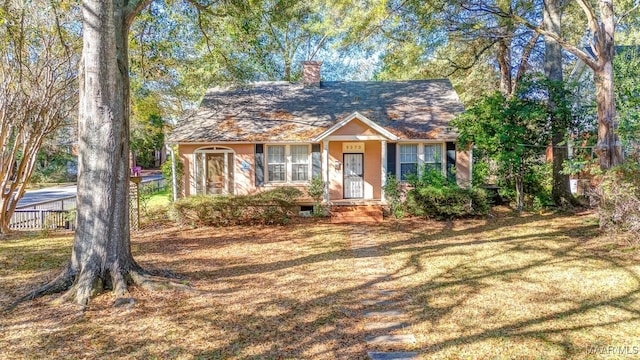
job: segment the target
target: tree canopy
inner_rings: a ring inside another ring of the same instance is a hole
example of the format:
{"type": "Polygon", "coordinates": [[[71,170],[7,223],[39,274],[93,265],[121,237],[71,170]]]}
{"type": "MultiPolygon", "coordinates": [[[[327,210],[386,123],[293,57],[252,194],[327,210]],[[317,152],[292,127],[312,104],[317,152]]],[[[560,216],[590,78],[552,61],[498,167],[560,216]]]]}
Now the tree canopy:
{"type": "Polygon", "coordinates": [[[7,233],[9,222],[19,200],[23,195],[36,163],[36,156],[46,138],[54,133],[59,127],[73,122],[77,101],[77,87],[76,78],[79,55],[77,37],[73,30],[73,8],[69,2],[64,1],[57,3],[45,1],[33,1],[34,6],[31,10],[10,1],[0,5],[0,147],[2,151],[0,155],[0,188],[4,189],[1,195],[0,208],[0,233],[7,233]]]}

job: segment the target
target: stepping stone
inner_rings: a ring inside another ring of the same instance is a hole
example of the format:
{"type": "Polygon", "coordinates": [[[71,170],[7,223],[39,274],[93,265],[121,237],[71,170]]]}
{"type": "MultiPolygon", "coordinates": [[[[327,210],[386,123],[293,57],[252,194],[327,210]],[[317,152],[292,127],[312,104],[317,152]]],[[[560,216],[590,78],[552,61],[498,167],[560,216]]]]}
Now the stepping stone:
{"type": "Polygon", "coordinates": [[[365,323],[365,331],[377,331],[382,330],[389,331],[403,329],[409,326],[409,324],[405,322],[373,322],[369,323],[365,323]]]}
{"type": "Polygon", "coordinates": [[[358,256],[363,256],[361,257],[368,256],[373,256],[378,254],[378,253],[377,249],[369,248],[364,248],[360,249],[356,249],[355,251],[358,256]]]}
{"type": "Polygon", "coordinates": [[[362,300],[359,302],[363,305],[368,306],[379,306],[379,307],[392,305],[396,308],[399,304],[399,302],[392,300],[387,300],[373,299],[371,300],[362,300]]]}
{"type": "Polygon", "coordinates": [[[418,352],[368,352],[367,354],[371,360],[413,360],[418,359],[418,352]]]}
{"type": "Polygon", "coordinates": [[[371,336],[367,336],[365,339],[368,344],[377,345],[397,345],[412,344],[416,342],[415,335],[409,334],[407,335],[389,335],[371,336]]]}
{"type": "Polygon", "coordinates": [[[365,312],[364,315],[366,317],[398,317],[405,316],[406,314],[400,311],[396,310],[390,310],[386,311],[373,311],[365,312]]]}
{"type": "Polygon", "coordinates": [[[393,296],[398,295],[398,291],[394,290],[382,289],[377,290],[373,291],[376,295],[385,296],[393,296]]]}
{"type": "Polygon", "coordinates": [[[371,286],[371,290],[376,291],[381,290],[385,290],[389,288],[389,284],[385,282],[379,282],[369,285],[371,286]]]}
{"type": "Polygon", "coordinates": [[[383,300],[387,300],[400,297],[401,293],[400,295],[397,291],[382,290],[372,289],[364,294],[369,299],[373,299],[381,301],[383,300]]]}

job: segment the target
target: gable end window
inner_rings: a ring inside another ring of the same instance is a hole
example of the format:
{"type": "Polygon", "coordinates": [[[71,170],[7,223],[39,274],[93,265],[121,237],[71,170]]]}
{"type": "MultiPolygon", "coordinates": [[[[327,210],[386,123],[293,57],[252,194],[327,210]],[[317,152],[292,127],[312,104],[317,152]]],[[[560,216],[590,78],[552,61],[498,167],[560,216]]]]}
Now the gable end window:
{"type": "Polygon", "coordinates": [[[266,175],[267,183],[304,183],[309,181],[311,174],[311,154],[309,145],[266,145],[266,175]]]}

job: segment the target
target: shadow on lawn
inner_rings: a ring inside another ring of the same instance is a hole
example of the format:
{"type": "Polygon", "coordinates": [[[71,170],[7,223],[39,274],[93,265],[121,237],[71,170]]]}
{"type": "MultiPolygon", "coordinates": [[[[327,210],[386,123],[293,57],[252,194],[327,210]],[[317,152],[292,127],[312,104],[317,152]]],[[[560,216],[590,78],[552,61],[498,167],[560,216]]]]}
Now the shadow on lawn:
{"type": "MultiPolygon", "coordinates": [[[[243,358],[269,359],[284,358],[323,358],[366,359],[361,313],[364,308],[360,302],[374,285],[399,289],[391,301],[410,302],[409,314],[413,329],[422,329],[422,323],[434,328],[446,320],[461,328],[468,319],[454,319],[457,313],[463,314],[470,301],[506,284],[524,284],[547,288],[548,283],[532,276],[533,272],[560,267],[608,268],[625,273],[635,283],[622,293],[607,297],[590,296],[574,298],[572,305],[551,309],[555,301],[565,303],[571,300],[570,293],[562,294],[562,286],[550,287],[553,292],[539,299],[527,299],[529,303],[537,303],[545,311],[482,326],[469,326],[463,334],[429,334],[433,341],[418,343],[416,350],[427,356],[439,357],[447,349],[498,339],[517,342],[522,339],[545,343],[562,352],[561,357],[578,357],[584,354],[584,347],[569,336],[571,332],[633,322],[640,319],[637,296],[640,291],[640,278],[624,259],[597,255],[582,248],[582,240],[595,236],[596,226],[585,224],[577,226],[557,224],[551,232],[546,221],[563,221],[564,215],[501,218],[488,221],[474,221],[454,223],[395,223],[367,227],[371,234],[379,234],[379,245],[359,250],[360,257],[346,245],[337,250],[322,251],[323,244],[312,244],[315,253],[284,260],[270,261],[268,253],[257,259],[240,258],[233,263],[192,255],[188,257],[192,271],[180,271],[185,260],[171,255],[169,260],[141,265],[170,268],[195,281],[225,282],[226,288],[204,295],[202,302],[192,306],[166,309],[166,303],[144,302],[137,305],[130,316],[120,318],[123,328],[130,328],[142,317],[161,316],[185,333],[184,342],[161,338],[131,336],[125,341],[116,339],[110,331],[95,324],[85,324],[98,337],[106,337],[112,345],[94,353],[100,358],[123,352],[138,358],[159,356],[148,348],[149,341],[162,344],[171,350],[160,355],[171,357],[187,354],[206,359],[243,358]],[[239,314],[223,298],[248,290],[281,286],[276,275],[267,279],[262,275],[285,274],[289,269],[345,262],[365,256],[405,259],[399,266],[389,267],[389,277],[380,280],[360,281],[332,292],[323,291],[323,281],[339,281],[350,274],[325,275],[320,280],[309,277],[290,281],[287,286],[296,287],[296,281],[316,282],[317,295],[308,300],[298,300],[291,289],[282,288],[280,294],[266,293],[251,303],[254,308],[239,314]],[[205,350],[189,342],[188,332],[215,327],[215,341],[223,343],[205,350]],[[629,315],[621,318],[590,317],[588,322],[577,324],[560,322],[566,318],[614,308],[629,315]],[[242,355],[250,348],[252,356],[242,355]],[[519,228],[528,229],[521,234],[519,228]]],[[[144,239],[134,244],[142,255],[169,255],[177,251],[221,251],[224,247],[261,242],[266,244],[283,242],[286,237],[263,237],[258,230],[240,231],[232,236],[225,235],[222,229],[208,229],[194,234],[177,231],[161,241],[144,239]]],[[[296,235],[303,239],[326,235],[344,236],[349,233],[349,226],[325,226],[298,229],[283,226],[280,231],[299,231],[296,235]]],[[[59,346],[75,335],[69,329],[79,325],[70,325],[60,331],[44,334],[39,341],[42,346],[59,346]]],[[[495,292],[496,302],[502,294],[495,292]]]]}
{"type": "MultiPolygon", "coordinates": [[[[575,228],[569,224],[556,226],[551,233],[547,226],[534,224],[545,217],[535,216],[528,218],[507,219],[483,226],[457,231],[448,226],[443,227],[439,232],[415,235],[407,240],[385,244],[383,251],[388,254],[401,253],[411,253],[406,262],[393,273],[397,279],[416,275],[425,271],[424,263],[439,257],[466,256],[472,260],[468,263],[459,262],[435,274],[417,286],[406,290],[406,294],[419,306],[413,314],[414,319],[420,323],[437,324],[441,321],[452,321],[445,318],[460,310],[469,301],[483,292],[491,292],[495,282],[512,283],[532,282],[531,273],[545,269],[563,267],[588,271],[608,269],[612,272],[623,272],[634,284],[619,295],[609,296],[597,293],[572,299],[571,290],[563,291],[563,284],[554,284],[557,293],[546,294],[537,300],[541,314],[529,313],[525,319],[511,319],[501,324],[486,324],[465,329],[464,335],[441,337],[421,350],[425,355],[438,353],[449,348],[471,344],[493,339],[510,339],[517,343],[525,339],[540,341],[561,351],[561,358],[586,356],[587,346],[629,345],[629,341],[637,341],[640,332],[628,333],[628,339],[616,339],[618,344],[605,343],[601,344],[572,340],[571,332],[627,324],[629,329],[639,329],[632,324],[640,319],[640,275],[631,267],[633,263],[617,257],[585,250],[582,245],[583,240],[596,235],[597,226],[587,225],[575,228]],[[572,317],[585,316],[596,311],[608,312],[613,307],[626,315],[611,314],[610,318],[592,316],[590,320],[578,325],[563,320],[572,317]],[[488,244],[501,244],[500,251],[481,257],[474,257],[469,254],[474,250],[453,250],[457,248],[480,248],[488,244]],[[490,232],[496,232],[495,238],[473,238],[463,241],[447,241],[452,238],[490,232]],[[533,226],[535,231],[522,235],[511,235],[509,231],[517,226],[533,226]],[[452,300],[445,306],[430,306],[442,297],[448,297],[452,300]],[[525,261],[521,261],[519,254],[536,254],[525,261]],[[513,263],[504,263],[507,256],[515,256],[513,263]],[[566,302],[573,303],[567,308],[566,302]],[[559,309],[553,308],[560,303],[559,309]],[[491,265],[494,259],[497,265],[491,265]]],[[[554,280],[536,279],[533,285],[547,287],[554,280]]],[[[566,215],[553,215],[545,218],[562,220],[566,215]]],[[[531,353],[526,356],[545,356],[531,353]]]]}
{"type": "MultiPolygon", "coordinates": [[[[467,329],[471,334],[441,339],[419,350],[427,354],[437,352],[447,348],[493,339],[528,339],[544,342],[561,350],[566,357],[584,354],[584,345],[577,345],[567,336],[555,337],[575,331],[632,322],[640,318],[636,296],[640,291],[640,278],[627,264],[614,257],[596,255],[581,248],[581,240],[595,235],[596,226],[592,225],[576,227],[569,225],[556,225],[556,231],[550,232],[544,220],[562,220],[566,215],[534,216],[511,217],[480,224],[472,222],[458,230],[449,223],[429,223],[435,227],[427,229],[416,224],[374,227],[387,238],[397,232],[413,234],[409,239],[387,242],[374,248],[389,256],[400,253],[409,254],[406,264],[392,273],[390,278],[378,282],[393,282],[425,271],[425,259],[456,256],[469,256],[473,248],[501,244],[500,251],[483,257],[473,257],[474,264],[459,263],[432,276],[421,284],[405,290],[395,301],[407,297],[419,308],[412,313],[414,322],[425,322],[436,324],[464,306],[466,302],[492,287],[487,280],[496,280],[515,283],[532,281],[526,273],[538,269],[560,266],[567,263],[579,263],[587,268],[591,262],[606,262],[611,269],[622,270],[635,281],[635,286],[623,294],[602,300],[598,296],[576,299],[570,309],[549,310],[553,305],[553,297],[544,300],[538,305],[546,308],[543,315],[529,314],[524,318],[487,328],[467,329]],[[565,325],[557,320],[613,307],[629,314],[623,319],[608,321],[604,319],[580,325],[565,325]],[[498,266],[482,265],[511,254],[537,254],[522,262],[506,263],[498,266]],[[447,306],[429,306],[440,296],[447,296],[453,299],[447,306]],[[529,233],[511,236],[510,230],[524,226],[529,228],[529,233]],[[495,236],[488,238],[474,236],[494,232],[495,236]]],[[[302,338],[296,336],[310,331],[300,331],[294,328],[280,332],[284,340],[293,339],[300,348],[307,349],[316,344],[325,344],[341,337],[337,323],[356,320],[326,305],[338,299],[350,298],[355,304],[373,283],[364,283],[360,286],[345,289],[306,303],[298,303],[293,299],[275,299],[266,306],[279,305],[297,310],[278,317],[278,321],[298,323],[302,326],[312,328],[309,336],[302,338]],[[299,308],[322,309],[329,312],[313,321],[303,321],[305,312],[300,313],[299,308]],[[328,324],[335,324],[330,337],[323,336],[322,327],[328,324]]],[[[231,265],[198,272],[197,277],[223,280],[235,284],[238,290],[247,285],[247,276],[273,272],[329,260],[347,260],[355,256],[349,248],[272,262],[266,261],[253,265],[231,265]]],[[[214,357],[272,339],[273,333],[264,334],[262,339],[251,332],[231,342],[226,348],[202,355],[214,357]]],[[[256,315],[238,319],[239,323],[256,325],[260,328],[273,329],[269,324],[273,319],[256,315]]],[[[361,353],[346,353],[350,347],[345,344],[329,349],[337,355],[356,359],[361,353]]],[[[271,348],[260,355],[268,357],[281,351],[271,348]]],[[[287,352],[287,356],[302,356],[297,351],[287,352]]],[[[202,259],[201,269],[210,260],[202,259]]],[[[339,225],[333,231],[344,231],[339,225]]],[[[349,329],[348,323],[343,325],[345,329],[349,329]]],[[[366,334],[358,334],[362,340],[366,334]]],[[[372,253],[365,250],[361,254],[372,253]]],[[[195,274],[184,274],[189,277],[195,274]]]]}
{"type": "MultiPolygon", "coordinates": [[[[414,234],[409,239],[387,242],[375,248],[387,257],[399,253],[410,254],[404,266],[395,270],[389,279],[365,283],[302,304],[293,299],[275,299],[264,306],[282,306],[296,310],[274,318],[254,315],[238,319],[241,324],[254,324],[261,329],[273,329],[273,321],[300,324],[278,332],[284,341],[295,341],[297,348],[308,349],[318,344],[325,345],[344,336],[352,339],[354,334],[341,333],[340,327],[354,331],[346,322],[358,321],[352,313],[348,316],[343,311],[327,305],[339,299],[348,299],[354,305],[374,283],[392,282],[425,271],[424,259],[469,255],[470,248],[502,244],[501,252],[475,258],[476,264],[459,264],[436,274],[418,286],[407,288],[393,300],[400,301],[407,297],[419,308],[412,313],[413,322],[437,323],[461,307],[470,299],[492,287],[486,281],[491,278],[513,283],[531,281],[527,273],[534,270],[562,265],[572,261],[588,268],[591,261],[606,262],[610,268],[625,271],[635,282],[635,286],[623,294],[602,300],[597,296],[577,299],[571,308],[547,311],[543,315],[531,314],[525,319],[511,321],[489,328],[469,329],[469,335],[445,337],[418,350],[426,354],[435,353],[446,348],[479,342],[489,339],[528,339],[544,342],[559,349],[568,357],[584,354],[585,347],[576,344],[567,336],[554,337],[575,331],[632,322],[640,318],[640,312],[636,309],[640,278],[627,264],[615,258],[597,255],[581,248],[581,240],[595,235],[596,226],[587,224],[579,227],[569,225],[556,225],[556,231],[550,232],[547,225],[535,223],[546,220],[563,219],[566,215],[553,215],[500,219],[483,224],[472,223],[458,231],[449,223],[439,223],[431,229],[413,225],[408,228],[387,226],[375,227],[385,236],[406,232],[414,234]],[[628,312],[628,316],[623,319],[609,321],[602,319],[579,325],[558,325],[557,320],[577,315],[584,315],[594,310],[600,310],[612,307],[628,312]],[[481,265],[511,253],[534,253],[538,255],[522,263],[504,264],[497,266],[481,265]],[[430,307],[435,297],[447,294],[455,299],[446,306],[430,307]],[[327,313],[312,321],[304,320],[309,312],[299,311],[306,308],[327,313]],[[510,235],[510,230],[522,226],[540,230],[521,235],[510,235]],[[473,237],[495,231],[496,235],[490,238],[473,237]],[[333,329],[323,333],[323,327],[332,323],[333,329]],[[304,332],[297,327],[312,327],[304,332]],[[309,334],[300,338],[300,334],[309,334]]],[[[347,260],[354,257],[354,251],[344,249],[274,262],[265,261],[255,265],[234,265],[198,273],[204,277],[232,282],[237,279],[236,289],[241,289],[248,276],[277,271],[328,260],[347,260]]],[[[215,358],[245,347],[271,341],[274,335],[268,332],[257,337],[251,331],[230,342],[227,347],[200,355],[215,358]]],[[[362,350],[345,342],[328,350],[340,357],[355,358],[362,356],[362,350]]],[[[275,356],[288,347],[266,350],[259,357],[275,356]]],[[[553,298],[541,301],[540,307],[553,307],[553,298]]],[[[290,348],[286,356],[300,356],[303,354],[290,348]]],[[[355,335],[362,340],[365,333],[355,335]]],[[[365,247],[360,253],[368,254],[365,247]]]]}

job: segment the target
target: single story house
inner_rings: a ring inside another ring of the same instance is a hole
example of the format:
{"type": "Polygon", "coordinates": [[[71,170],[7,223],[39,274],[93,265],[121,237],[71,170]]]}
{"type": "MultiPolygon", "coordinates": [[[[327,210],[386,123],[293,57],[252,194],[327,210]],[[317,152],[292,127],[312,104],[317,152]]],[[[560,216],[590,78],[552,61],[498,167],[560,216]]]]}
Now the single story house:
{"type": "Polygon", "coordinates": [[[275,82],[261,82],[209,89],[198,110],[181,120],[168,136],[167,143],[178,145],[179,158],[184,166],[184,195],[205,194],[248,194],[279,186],[307,187],[313,177],[321,177],[328,186],[324,198],[325,202],[359,199],[384,202],[383,188],[389,175],[404,179],[407,174],[427,166],[441,170],[444,175],[455,177],[460,185],[467,186],[471,178],[471,152],[456,146],[457,135],[448,122],[464,109],[449,80],[320,82],[320,62],[303,62],[303,83],[275,82]]]}

